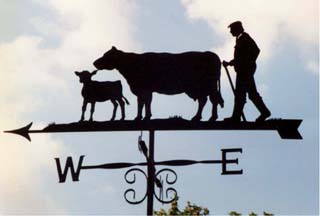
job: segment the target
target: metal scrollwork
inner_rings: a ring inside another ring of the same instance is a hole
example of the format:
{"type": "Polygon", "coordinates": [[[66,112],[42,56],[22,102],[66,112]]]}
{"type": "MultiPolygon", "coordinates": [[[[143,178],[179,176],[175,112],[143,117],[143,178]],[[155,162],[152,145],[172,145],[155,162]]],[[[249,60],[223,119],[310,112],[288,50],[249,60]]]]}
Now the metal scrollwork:
{"type": "Polygon", "coordinates": [[[177,176],[176,172],[171,169],[165,168],[167,169],[162,169],[158,171],[155,175],[155,179],[159,179],[161,184],[160,183],[159,190],[159,197],[156,193],[156,191],[154,194],[157,200],[162,203],[167,204],[173,202],[177,197],[177,190],[172,187],[168,187],[165,189],[165,184],[167,185],[171,185],[175,184],[177,180],[177,176]],[[162,175],[163,174],[165,174],[165,181],[163,180],[162,175]],[[165,198],[164,197],[163,193],[164,193],[165,190],[165,198]],[[170,194],[174,196],[172,196],[170,198],[170,194]]]}
{"type": "MultiPolygon", "coordinates": [[[[132,188],[128,188],[124,193],[124,197],[127,202],[134,205],[142,203],[146,198],[147,196],[147,191],[145,194],[141,199],[136,200],[136,190],[132,188]],[[130,192],[132,195],[132,199],[130,199],[128,198],[129,194],[130,192]]],[[[136,168],[134,168],[127,171],[124,176],[125,180],[128,184],[134,184],[136,181],[136,173],[141,173],[146,179],[147,181],[147,176],[143,170],[136,168]],[[131,177],[130,179],[129,175],[133,175],[131,177]]]]}

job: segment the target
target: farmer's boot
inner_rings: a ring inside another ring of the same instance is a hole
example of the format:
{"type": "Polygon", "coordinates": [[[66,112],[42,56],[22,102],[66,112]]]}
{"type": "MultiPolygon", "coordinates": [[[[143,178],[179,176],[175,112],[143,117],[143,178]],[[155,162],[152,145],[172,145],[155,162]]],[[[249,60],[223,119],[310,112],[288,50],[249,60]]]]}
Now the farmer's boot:
{"type": "Polygon", "coordinates": [[[262,122],[266,120],[267,118],[271,116],[271,112],[270,111],[266,106],[261,97],[262,96],[259,96],[255,98],[250,98],[259,111],[260,112],[260,116],[256,119],[256,122],[262,122]]]}
{"type": "Polygon", "coordinates": [[[224,121],[232,123],[240,122],[241,120],[241,114],[242,114],[245,103],[241,102],[242,103],[238,102],[235,102],[233,113],[231,117],[227,118],[224,119],[224,121]]]}

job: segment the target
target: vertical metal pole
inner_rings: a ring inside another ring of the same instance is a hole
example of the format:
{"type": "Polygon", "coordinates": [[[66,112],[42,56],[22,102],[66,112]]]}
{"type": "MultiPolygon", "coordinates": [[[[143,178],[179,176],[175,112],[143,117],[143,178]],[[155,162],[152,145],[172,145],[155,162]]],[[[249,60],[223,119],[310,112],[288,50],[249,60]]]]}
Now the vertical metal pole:
{"type": "Polygon", "coordinates": [[[153,215],[153,209],[154,183],[155,168],[154,165],[154,130],[150,130],[149,133],[149,151],[148,170],[148,174],[147,193],[147,215],[153,215]]]}

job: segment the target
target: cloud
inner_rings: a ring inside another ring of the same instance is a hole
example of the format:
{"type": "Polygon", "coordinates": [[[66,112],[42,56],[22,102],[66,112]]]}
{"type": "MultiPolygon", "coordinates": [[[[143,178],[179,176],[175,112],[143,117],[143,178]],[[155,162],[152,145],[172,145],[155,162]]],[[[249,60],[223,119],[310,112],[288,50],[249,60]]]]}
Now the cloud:
{"type": "Polygon", "coordinates": [[[284,0],[280,1],[274,0],[269,1],[259,0],[227,0],[223,1],[217,0],[182,0],[182,3],[186,9],[188,17],[192,20],[200,19],[206,21],[225,41],[223,45],[214,48],[224,59],[232,59],[234,40],[228,32],[227,26],[234,21],[239,20],[243,21],[244,27],[257,42],[261,49],[261,54],[260,59],[265,60],[269,59],[283,44],[287,45],[288,41],[292,44],[300,49],[302,58],[307,58],[310,62],[306,68],[314,68],[314,65],[318,65],[318,57],[312,53],[307,51],[310,47],[318,46],[318,0],[303,1],[297,0],[284,0]]]}
{"type": "MultiPolygon", "coordinates": [[[[20,35],[5,43],[0,43],[0,72],[1,76],[0,83],[0,127],[0,131],[16,128],[29,122],[30,113],[39,113],[57,106],[58,103],[65,101],[71,90],[69,81],[73,70],[93,68],[92,62],[114,44],[126,50],[139,49],[139,45],[135,43],[133,35],[135,30],[131,24],[135,11],[134,1],[72,0],[65,1],[57,0],[43,1],[35,0],[32,4],[40,5],[44,15],[49,11],[53,16],[30,16],[28,22],[29,28],[35,29],[34,34],[20,35]],[[60,98],[59,102],[50,98],[60,98]]],[[[56,176],[53,160],[54,157],[72,154],[72,149],[65,149],[63,143],[54,139],[47,135],[39,135],[30,144],[22,138],[7,134],[0,134],[1,149],[0,156],[1,160],[0,165],[0,213],[9,214],[26,214],[63,213],[65,204],[49,195],[51,188],[44,187],[49,177],[56,176]]],[[[39,119],[41,124],[47,120],[39,119]]],[[[7,20],[13,18],[8,16],[7,20]]]]}
{"type": "Polygon", "coordinates": [[[95,0],[89,2],[85,0],[73,1],[51,0],[45,3],[42,1],[36,0],[53,10],[57,16],[54,22],[45,18],[39,17],[33,18],[32,22],[39,31],[44,31],[48,37],[55,35],[59,35],[60,41],[59,47],[56,52],[52,57],[61,65],[72,70],[76,67],[85,67],[92,66],[92,61],[109,49],[114,45],[126,50],[137,50],[139,45],[135,43],[133,35],[135,31],[134,27],[131,23],[134,17],[135,5],[133,1],[111,1],[95,0]]]}
{"type": "MultiPolygon", "coordinates": [[[[0,139],[1,146],[0,157],[1,157],[0,170],[2,174],[0,178],[0,213],[5,214],[33,214],[37,212],[41,213],[45,212],[49,209],[54,210],[57,212],[65,212],[58,202],[48,195],[48,188],[43,187],[45,183],[48,182],[48,178],[55,178],[56,174],[52,162],[52,158],[65,152],[65,150],[60,142],[53,140],[47,136],[40,136],[35,139],[32,144],[28,143],[20,137],[6,136],[1,136],[0,139]]],[[[3,122],[7,122],[10,120],[1,117],[3,122]]],[[[3,129],[7,124],[1,124],[1,129],[3,129]]],[[[12,123],[12,119],[9,121],[12,123]]]]}

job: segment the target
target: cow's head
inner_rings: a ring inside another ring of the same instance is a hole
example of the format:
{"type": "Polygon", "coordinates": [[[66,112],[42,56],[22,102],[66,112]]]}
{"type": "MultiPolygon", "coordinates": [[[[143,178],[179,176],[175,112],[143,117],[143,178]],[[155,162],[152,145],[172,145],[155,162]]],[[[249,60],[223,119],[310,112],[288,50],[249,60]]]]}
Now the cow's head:
{"type": "Polygon", "coordinates": [[[98,59],[93,63],[95,67],[99,70],[103,69],[112,70],[117,68],[120,58],[119,53],[120,55],[121,51],[117,50],[117,48],[113,46],[110,50],[106,52],[103,56],[98,59]]]}
{"type": "Polygon", "coordinates": [[[83,71],[81,72],[75,71],[75,73],[79,78],[80,83],[86,83],[91,81],[91,77],[97,73],[97,70],[94,71],[90,73],[89,71],[83,71]]]}

